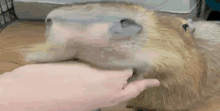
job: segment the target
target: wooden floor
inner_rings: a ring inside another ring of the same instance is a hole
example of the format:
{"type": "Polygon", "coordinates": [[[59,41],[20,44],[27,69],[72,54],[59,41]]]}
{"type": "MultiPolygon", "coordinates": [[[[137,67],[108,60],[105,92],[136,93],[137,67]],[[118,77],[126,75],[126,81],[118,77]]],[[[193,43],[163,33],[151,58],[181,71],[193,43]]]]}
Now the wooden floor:
{"type": "Polygon", "coordinates": [[[10,50],[13,49],[13,47],[22,46],[33,44],[41,42],[44,42],[44,34],[45,28],[44,22],[29,22],[31,21],[21,22],[15,21],[4,29],[0,34],[0,74],[4,73],[5,72],[10,71],[16,68],[21,66],[19,63],[22,58],[20,58],[21,56],[17,53],[10,50]]]}
{"type": "Polygon", "coordinates": [[[0,34],[0,49],[2,49],[8,47],[23,45],[27,45],[35,43],[43,42],[45,28],[44,22],[37,22],[23,21],[21,22],[15,21],[4,29],[0,34]]]}

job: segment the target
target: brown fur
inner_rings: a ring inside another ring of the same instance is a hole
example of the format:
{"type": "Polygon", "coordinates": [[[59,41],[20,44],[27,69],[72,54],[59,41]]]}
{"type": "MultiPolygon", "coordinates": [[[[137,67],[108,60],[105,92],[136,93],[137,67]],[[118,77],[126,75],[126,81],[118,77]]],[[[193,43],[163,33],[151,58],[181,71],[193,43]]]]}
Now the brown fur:
{"type": "MultiPolygon", "coordinates": [[[[219,90],[219,67],[218,48],[212,49],[215,46],[203,40],[200,41],[203,45],[199,45],[197,41],[201,38],[196,38],[191,35],[191,31],[187,30],[186,33],[181,26],[187,21],[178,17],[165,14],[155,11],[151,11],[136,5],[101,4],[100,7],[104,9],[109,8],[113,8],[112,13],[116,11],[123,10],[129,11],[135,21],[143,25],[143,31],[137,36],[138,44],[142,47],[141,52],[146,52],[150,55],[151,63],[148,70],[138,75],[142,75],[145,78],[157,78],[161,83],[159,87],[150,88],[145,90],[137,97],[128,101],[128,106],[136,108],[136,107],[147,108],[162,110],[170,110],[174,111],[179,110],[189,110],[190,108],[197,109],[192,106],[203,104],[203,102],[218,96],[219,90]],[[202,47],[204,44],[209,48],[202,47]]],[[[40,41],[44,44],[32,46],[26,46],[18,47],[14,50],[8,46],[1,50],[2,54],[7,52],[15,52],[20,58],[14,61],[24,64],[26,64],[30,61],[27,62],[24,56],[27,53],[23,52],[21,56],[20,51],[15,51],[18,49],[27,50],[28,52],[35,51],[39,50],[47,53],[49,47],[52,47],[50,42],[42,42],[46,39],[41,37],[42,32],[36,32],[40,34],[40,41]],[[40,49],[45,47],[45,49],[40,49]]],[[[7,28],[2,32],[3,36],[7,35],[10,30],[17,30],[14,28],[7,28]]],[[[20,37],[31,37],[32,33],[28,35],[21,35],[24,33],[16,32],[17,36],[13,35],[13,37],[19,36],[20,37]]],[[[124,108],[125,109],[116,108],[115,107],[114,111],[127,111],[130,109],[124,108]]],[[[35,25],[27,25],[29,31],[34,29],[35,25]]],[[[86,10],[91,11],[93,7],[88,6],[86,10]]],[[[20,27],[19,30],[28,30],[23,27],[20,27]]],[[[20,22],[19,25],[23,26],[25,23],[20,22]]],[[[6,56],[1,56],[0,58],[5,58],[6,56]]],[[[30,44],[34,44],[31,41],[30,44]]],[[[6,60],[12,60],[10,58],[6,60]]],[[[29,24],[34,24],[32,23],[26,23],[29,24]]],[[[130,52],[129,54],[134,54],[130,52]]]]}
{"type": "Polygon", "coordinates": [[[154,109],[181,110],[187,110],[193,104],[204,99],[201,90],[204,86],[202,85],[202,81],[205,77],[206,67],[206,63],[197,50],[192,37],[188,32],[184,33],[182,30],[182,24],[181,19],[168,16],[160,14],[155,14],[155,19],[153,19],[156,24],[150,28],[152,34],[148,34],[149,39],[149,43],[145,45],[146,50],[152,49],[152,53],[158,53],[159,57],[153,60],[153,63],[156,67],[149,71],[147,75],[152,75],[159,80],[161,83],[160,87],[156,88],[151,88],[144,91],[136,98],[131,101],[130,105],[138,107],[143,107],[148,106],[154,109]]]}

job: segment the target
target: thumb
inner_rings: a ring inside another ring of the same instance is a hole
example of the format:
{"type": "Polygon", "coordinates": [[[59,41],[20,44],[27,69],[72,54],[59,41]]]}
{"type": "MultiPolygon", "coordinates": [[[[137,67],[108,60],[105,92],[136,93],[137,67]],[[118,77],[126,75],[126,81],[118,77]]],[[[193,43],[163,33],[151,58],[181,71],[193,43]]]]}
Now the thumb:
{"type": "Polygon", "coordinates": [[[127,95],[132,95],[130,96],[135,97],[144,90],[148,87],[154,87],[159,86],[159,81],[156,79],[142,79],[144,80],[140,80],[133,82],[129,83],[122,92],[122,95],[126,96],[127,95]]]}
{"type": "Polygon", "coordinates": [[[157,79],[145,79],[143,80],[135,81],[128,84],[119,94],[119,98],[114,99],[113,103],[114,102],[118,102],[117,103],[128,100],[137,96],[144,90],[149,87],[155,87],[159,86],[160,83],[159,82],[157,79]]]}

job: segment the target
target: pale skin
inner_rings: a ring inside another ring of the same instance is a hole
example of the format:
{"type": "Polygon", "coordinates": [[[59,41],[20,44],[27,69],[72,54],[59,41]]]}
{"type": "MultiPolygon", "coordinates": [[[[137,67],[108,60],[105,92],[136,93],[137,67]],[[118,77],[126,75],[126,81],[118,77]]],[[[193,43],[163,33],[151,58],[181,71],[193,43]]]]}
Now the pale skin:
{"type": "Polygon", "coordinates": [[[11,72],[7,72],[0,76],[0,109],[6,111],[65,111],[90,111],[98,108],[111,106],[116,105],[119,103],[135,97],[142,91],[148,87],[153,86],[159,86],[159,81],[154,79],[150,80],[142,80],[134,82],[127,84],[127,79],[132,76],[132,70],[128,69],[123,71],[113,71],[99,70],[83,64],[34,64],[20,67],[16,69],[11,72]]]}

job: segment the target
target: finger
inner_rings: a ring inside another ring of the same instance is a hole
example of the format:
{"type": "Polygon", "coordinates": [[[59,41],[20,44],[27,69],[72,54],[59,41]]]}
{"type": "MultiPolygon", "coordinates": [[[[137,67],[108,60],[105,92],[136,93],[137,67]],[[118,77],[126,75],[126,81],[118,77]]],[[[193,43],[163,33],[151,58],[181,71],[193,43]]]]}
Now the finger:
{"type": "Polygon", "coordinates": [[[155,87],[159,86],[159,81],[156,79],[143,79],[145,80],[141,80],[130,83],[120,92],[118,98],[113,100],[115,101],[113,102],[120,102],[128,100],[137,96],[144,90],[149,87],[155,87]]]}
{"type": "Polygon", "coordinates": [[[124,70],[124,74],[121,74],[121,76],[125,77],[126,80],[132,76],[133,72],[133,70],[131,69],[126,69],[128,70],[124,70]]]}
{"type": "Polygon", "coordinates": [[[114,70],[110,71],[105,71],[110,73],[112,74],[107,76],[117,78],[120,77],[121,78],[122,76],[122,79],[126,80],[131,77],[133,73],[133,69],[125,69],[127,70],[122,70],[118,71],[120,70],[112,71],[114,70]]]}
{"type": "MultiPolygon", "coordinates": [[[[156,79],[142,79],[144,80],[140,80],[133,82],[132,81],[129,85],[128,83],[128,87],[132,87],[130,88],[127,89],[128,94],[130,92],[134,92],[133,88],[134,90],[136,87],[136,90],[141,92],[146,89],[146,88],[159,86],[160,82],[156,79]]],[[[126,86],[125,88],[125,93],[126,91],[126,86]]]]}

